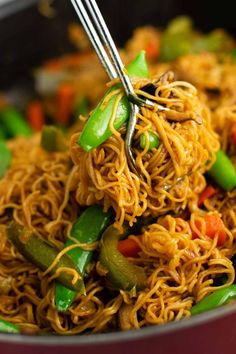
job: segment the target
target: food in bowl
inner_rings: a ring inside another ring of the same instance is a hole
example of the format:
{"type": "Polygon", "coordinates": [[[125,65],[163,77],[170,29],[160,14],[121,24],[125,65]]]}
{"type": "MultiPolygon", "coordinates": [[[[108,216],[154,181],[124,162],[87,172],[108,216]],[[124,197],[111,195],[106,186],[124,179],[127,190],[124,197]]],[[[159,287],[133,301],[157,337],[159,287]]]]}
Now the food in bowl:
{"type": "MultiPolygon", "coordinates": [[[[139,109],[132,148],[139,175],[130,170],[125,153],[126,124],[130,115],[129,103],[118,80],[107,83],[107,90],[94,109],[83,113],[71,126],[69,110],[58,119],[56,113],[56,100],[52,100],[53,94],[58,93],[57,86],[50,92],[44,92],[41,101],[58,125],[41,125],[39,133],[19,134],[13,132],[9,141],[1,141],[0,149],[2,164],[0,215],[0,324],[2,331],[45,334],[52,333],[67,335],[90,332],[95,333],[120,329],[126,330],[180,320],[224,304],[236,297],[234,260],[235,248],[235,190],[236,184],[235,155],[236,147],[235,132],[236,116],[234,91],[236,75],[235,48],[234,40],[222,30],[205,35],[196,32],[188,18],[182,17],[172,21],[164,32],[149,28],[138,30],[123,52],[127,62],[134,55],[127,67],[136,95],[153,101],[154,109],[143,107],[139,109]],[[146,60],[145,51],[139,49],[146,49],[149,65],[146,60]],[[167,109],[159,111],[160,106],[167,109]]],[[[68,95],[71,109],[79,92],[74,89],[73,83],[64,79],[59,83],[73,88],[68,95]]],[[[9,131],[8,120],[1,119],[3,127],[9,131]]],[[[5,117],[10,108],[4,106],[1,113],[5,117]]],[[[63,104],[57,112],[65,112],[63,104]]]]}

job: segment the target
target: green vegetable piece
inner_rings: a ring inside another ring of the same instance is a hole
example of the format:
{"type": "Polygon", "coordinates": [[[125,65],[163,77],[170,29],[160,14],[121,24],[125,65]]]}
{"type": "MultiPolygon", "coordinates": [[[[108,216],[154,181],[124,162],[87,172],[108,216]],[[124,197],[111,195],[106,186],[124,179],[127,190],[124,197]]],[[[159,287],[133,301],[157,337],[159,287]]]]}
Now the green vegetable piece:
{"type": "MultiPolygon", "coordinates": [[[[111,222],[112,218],[112,212],[110,211],[106,213],[102,211],[102,206],[98,205],[93,205],[85,210],[73,225],[71,232],[71,236],[81,243],[89,244],[94,242],[98,240],[102,233],[111,222]]],[[[56,284],[55,296],[55,300],[56,306],[58,311],[63,312],[67,310],[70,306],[74,300],[77,294],[76,292],[69,289],[58,282],[56,284]]],[[[87,251],[80,248],[76,248],[67,252],[67,255],[69,255],[80,272],[82,277],[85,275],[87,267],[91,260],[94,251],[87,251]]],[[[69,239],[65,244],[65,248],[75,243],[73,240],[69,239]]]]}
{"type": "Polygon", "coordinates": [[[65,140],[63,134],[61,130],[54,126],[45,125],[42,130],[41,137],[41,145],[46,151],[53,152],[64,151],[68,149],[68,148],[65,143],[65,140]]]}
{"type": "Polygon", "coordinates": [[[0,319],[0,332],[9,333],[20,333],[20,327],[17,325],[2,319],[0,319]]]}
{"type": "Polygon", "coordinates": [[[199,53],[205,51],[214,52],[218,52],[224,50],[226,37],[225,37],[224,33],[214,31],[206,35],[201,38],[200,38],[193,42],[192,51],[195,53],[199,53]]]}
{"type": "Polygon", "coordinates": [[[200,53],[205,51],[209,51],[209,46],[208,39],[205,35],[205,37],[199,38],[194,41],[192,45],[192,49],[193,53],[200,53]]]}
{"type": "MultiPolygon", "coordinates": [[[[59,252],[51,245],[37,236],[33,234],[31,234],[20,225],[12,221],[7,228],[8,237],[13,244],[22,255],[28,260],[38,267],[43,271],[47,270],[57,256],[59,252]]],[[[61,283],[72,290],[77,291],[81,291],[81,289],[84,289],[84,284],[81,278],[74,285],[72,282],[73,276],[65,271],[61,272],[57,279],[61,283]]],[[[80,275],[71,258],[67,255],[62,255],[58,261],[49,274],[52,275],[59,269],[63,267],[74,269],[80,275]]]]}
{"type": "Polygon", "coordinates": [[[168,24],[167,28],[164,32],[161,37],[160,46],[160,56],[161,60],[168,61],[174,60],[180,56],[188,53],[191,51],[192,43],[192,33],[193,35],[192,26],[192,22],[190,18],[186,16],[181,16],[174,19],[168,24]]]}
{"type": "Polygon", "coordinates": [[[11,152],[4,141],[0,141],[0,178],[2,178],[6,172],[10,165],[12,160],[12,156],[11,152]]]}
{"type": "Polygon", "coordinates": [[[215,291],[200,301],[191,308],[191,314],[194,315],[199,314],[223,305],[226,304],[232,300],[236,298],[236,283],[225,288],[222,288],[215,291]]]}
{"type": "MultiPolygon", "coordinates": [[[[109,123],[112,115],[117,95],[113,95],[110,99],[105,106],[103,104],[110,92],[117,89],[121,87],[121,84],[116,84],[107,91],[104,97],[100,102],[87,121],[82,131],[78,142],[81,147],[86,151],[90,151],[92,149],[97,147],[109,138],[112,134],[112,133],[109,127],[109,123]]],[[[130,106],[127,97],[123,96],[119,102],[114,122],[114,126],[116,130],[120,129],[123,124],[128,120],[130,113],[130,106]]],[[[144,73],[148,74],[146,60],[142,51],[127,68],[128,72],[131,71],[131,76],[135,76],[139,77],[141,72],[143,75],[144,73]]]]}
{"type": "Polygon", "coordinates": [[[9,137],[12,137],[20,135],[22,136],[29,137],[33,134],[33,131],[24,118],[16,109],[8,107],[0,112],[0,119],[2,122],[4,126],[9,137]]]}
{"type": "Polygon", "coordinates": [[[128,74],[132,77],[147,78],[149,77],[149,70],[148,65],[146,59],[146,54],[144,50],[141,50],[134,59],[127,67],[128,74]]]}
{"type": "MultiPolygon", "coordinates": [[[[100,102],[89,118],[85,124],[84,128],[81,133],[79,140],[79,144],[85,151],[89,151],[94,148],[98,146],[108,139],[112,134],[112,133],[109,127],[110,118],[111,118],[117,96],[118,95],[113,95],[103,108],[102,106],[104,101],[109,93],[114,90],[120,87],[120,85],[114,85],[105,95],[104,99],[100,102]]],[[[123,96],[120,101],[117,109],[116,116],[114,123],[115,130],[118,130],[128,118],[129,116],[130,109],[128,100],[126,96],[123,96]]]]}
{"type": "Polygon", "coordinates": [[[209,51],[216,52],[218,52],[226,50],[227,46],[227,42],[229,41],[229,35],[224,32],[219,31],[215,30],[216,31],[213,31],[207,35],[208,45],[209,51]]]}
{"type": "Polygon", "coordinates": [[[216,160],[215,162],[211,168],[207,173],[221,188],[227,191],[229,191],[236,187],[236,171],[234,166],[230,160],[225,153],[221,150],[219,150],[216,154],[216,160]]]}
{"type": "Polygon", "coordinates": [[[158,148],[160,144],[160,142],[159,138],[156,133],[150,132],[148,132],[148,139],[146,139],[146,135],[144,134],[143,133],[140,137],[140,146],[142,149],[146,149],[145,148],[148,143],[148,150],[150,151],[154,148],[158,148]]]}
{"type": "Polygon", "coordinates": [[[183,33],[169,34],[167,33],[162,35],[160,43],[160,59],[164,61],[171,61],[177,59],[179,56],[190,53],[192,46],[192,40],[190,35],[188,34],[183,33]]]}
{"type": "Polygon", "coordinates": [[[178,16],[169,22],[165,32],[169,34],[173,35],[181,33],[181,34],[185,33],[189,33],[192,32],[193,23],[192,22],[191,18],[187,16],[178,16]]]}
{"type": "Polygon", "coordinates": [[[140,290],[146,287],[146,275],[143,268],[132,264],[117,250],[117,245],[118,241],[121,236],[118,230],[112,225],[110,225],[103,234],[101,241],[101,249],[100,253],[99,258],[100,263],[107,269],[107,273],[106,277],[115,289],[120,289],[130,291],[140,290]]]}

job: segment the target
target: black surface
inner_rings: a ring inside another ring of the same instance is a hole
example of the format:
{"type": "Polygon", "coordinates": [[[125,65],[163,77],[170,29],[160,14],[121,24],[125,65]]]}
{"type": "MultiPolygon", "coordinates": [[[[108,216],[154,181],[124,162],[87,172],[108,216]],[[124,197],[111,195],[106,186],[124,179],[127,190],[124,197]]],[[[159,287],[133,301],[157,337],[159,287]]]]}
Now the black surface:
{"type": "Polygon", "coordinates": [[[22,0],[18,1],[14,0],[0,0],[0,19],[2,19],[13,14],[13,13],[18,12],[23,9],[28,7],[31,6],[37,2],[37,0],[22,0]]]}
{"type": "MultiPolygon", "coordinates": [[[[33,68],[39,65],[46,59],[73,50],[67,39],[67,28],[70,21],[78,21],[71,4],[69,0],[54,0],[54,6],[56,9],[56,16],[52,19],[45,18],[38,11],[37,6],[32,6],[28,8],[17,12],[12,15],[0,20],[0,88],[10,86],[25,77],[29,77],[33,68]]],[[[223,27],[234,33],[236,32],[236,21],[235,2],[227,0],[223,2],[202,1],[152,0],[98,0],[98,2],[115,41],[121,45],[130,37],[134,28],[141,25],[151,24],[162,27],[173,17],[182,14],[189,14],[193,19],[197,28],[207,31],[216,27],[223,27]]]]}

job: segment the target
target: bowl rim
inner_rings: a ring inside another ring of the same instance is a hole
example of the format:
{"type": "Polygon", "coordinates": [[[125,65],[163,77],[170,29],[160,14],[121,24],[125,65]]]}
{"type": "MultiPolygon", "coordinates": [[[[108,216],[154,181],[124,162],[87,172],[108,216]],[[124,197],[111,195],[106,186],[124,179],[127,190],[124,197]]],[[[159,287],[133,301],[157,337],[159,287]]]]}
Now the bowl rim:
{"type": "Polygon", "coordinates": [[[82,334],[65,336],[67,335],[56,335],[50,336],[46,335],[38,336],[31,336],[16,334],[12,334],[0,333],[0,348],[2,343],[7,343],[11,344],[28,346],[31,345],[35,345],[43,347],[46,346],[74,346],[78,347],[86,345],[87,346],[92,346],[104,344],[104,345],[137,340],[142,340],[153,336],[157,337],[163,335],[181,331],[192,327],[199,326],[226,316],[236,313],[236,307],[234,302],[226,305],[204,313],[180,320],[180,321],[171,322],[161,325],[155,325],[139,329],[127,331],[121,331],[105,333],[91,334],[86,335],[82,334]]]}

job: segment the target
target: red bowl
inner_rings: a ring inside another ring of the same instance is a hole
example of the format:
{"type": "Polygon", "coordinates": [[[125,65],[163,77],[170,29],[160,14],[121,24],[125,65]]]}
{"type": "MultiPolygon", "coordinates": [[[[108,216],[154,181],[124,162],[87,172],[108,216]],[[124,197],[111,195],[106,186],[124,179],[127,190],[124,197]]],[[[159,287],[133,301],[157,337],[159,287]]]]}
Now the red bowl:
{"type": "Polygon", "coordinates": [[[235,351],[236,345],[236,307],[234,302],[223,307],[186,319],[177,322],[173,322],[163,325],[155,326],[124,332],[118,332],[99,334],[67,336],[28,336],[5,334],[0,334],[0,354],[64,354],[68,352],[68,354],[145,354],[212,354],[227,354],[235,351]]]}
{"type": "MultiPolygon", "coordinates": [[[[68,350],[68,354],[182,354],[221,354],[234,352],[236,347],[236,305],[232,303],[224,307],[187,319],[158,326],[154,326],[132,331],[89,335],[77,335],[68,337],[55,335],[49,336],[28,336],[5,334],[0,334],[0,354],[65,354],[68,350]]],[[[65,41],[67,24],[71,19],[76,20],[71,4],[62,0],[58,0],[54,4],[57,8],[57,18],[50,20],[40,17],[35,7],[30,7],[21,11],[14,11],[13,15],[7,10],[8,16],[1,20],[0,25],[1,38],[0,49],[1,87],[8,86],[15,83],[16,78],[22,79],[29,76],[29,68],[35,67],[47,58],[55,56],[70,49],[65,41]]],[[[221,2],[214,2],[214,8],[211,2],[200,0],[196,2],[187,0],[167,0],[163,1],[155,0],[129,0],[98,0],[112,33],[117,41],[122,44],[129,36],[135,27],[147,23],[160,26],[164,25],[170,18],[183,13],[192,16],[198,28],[208,30],[217,27],[225,27],[236,34],[234,1],[225,0],[223,6],[221,2]]],[[[11,9],[14,9],[13,3],[18,4],[19,0],[11,0],[11,9]]],[[[36,2],[36,0],[21,0],[26,4],[36,2]]]]}

